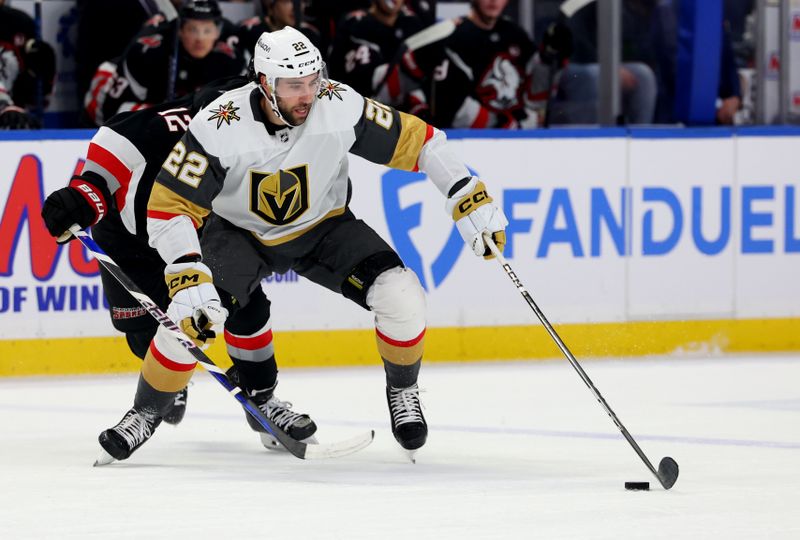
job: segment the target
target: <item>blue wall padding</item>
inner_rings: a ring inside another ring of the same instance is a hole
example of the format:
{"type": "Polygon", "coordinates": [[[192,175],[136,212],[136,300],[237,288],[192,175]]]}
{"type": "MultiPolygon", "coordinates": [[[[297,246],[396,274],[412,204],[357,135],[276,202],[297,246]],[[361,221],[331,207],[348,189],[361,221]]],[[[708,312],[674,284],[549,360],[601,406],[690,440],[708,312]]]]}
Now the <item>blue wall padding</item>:
{"type": "Polygon", "coordinates": [[[714,125],[716,116],[716,100],[718,95],[723,25],[723,0],[680,0],[680,12],[679,16],[675,111],[677,120],[690,125],[714,125]]]}

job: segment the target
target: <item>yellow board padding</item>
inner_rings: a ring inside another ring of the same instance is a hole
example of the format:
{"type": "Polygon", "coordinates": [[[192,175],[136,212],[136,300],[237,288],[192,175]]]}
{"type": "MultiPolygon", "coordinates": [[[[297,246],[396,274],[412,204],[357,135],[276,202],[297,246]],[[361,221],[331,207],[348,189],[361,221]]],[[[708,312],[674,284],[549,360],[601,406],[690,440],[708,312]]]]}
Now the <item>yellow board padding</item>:
{"type": "MultiPolygon", "coordinates": [[[[800,318],[781,319],[703,320],[579,324],[560,325],[555,328],[577,358],[658,355],[686,352],[713,353],[774,352],[800,351],[800,318]]],[[[0,340],[0,376],[52,375],[136,372],[142,363],[129,352],[124,337],[87,338],[0,340]]],[[[560,357],[561,353],[541,325],[452,328],[429,328],[426,333],[424,362],[529,359],[547,359],[560,357]]],[[[331,330],[327,331],[295,331],[275,332],[274,342],[278,363],[281,368],[381,365],[373,330],[331,330]]],[[[206,353],[224,369],[230,366],[223,340],[219,339],[206,353]]]]}
{"type": "Polygon", "coordinates": [[[45,375],[133,372],[139,369],[141,363],[129,350],[124,337],[41,339],[7,340],[0,340],[0,376],[45,375]]]}

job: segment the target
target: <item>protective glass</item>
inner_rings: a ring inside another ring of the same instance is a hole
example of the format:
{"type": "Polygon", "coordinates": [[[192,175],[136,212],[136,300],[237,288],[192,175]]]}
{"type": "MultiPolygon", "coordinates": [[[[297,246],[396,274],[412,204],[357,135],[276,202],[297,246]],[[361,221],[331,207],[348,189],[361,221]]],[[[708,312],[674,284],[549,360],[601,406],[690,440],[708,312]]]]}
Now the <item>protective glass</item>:
{"type": "Polygon", "coordinates": [[[304,77],[294,78],[277,78],[275,82],[275,95],[280,98],[285,98],[289,99],[311,95],[317,95],[320,91],[321,86],[324,80],[327,80],[327,69],[323,66],[322,70],[304,77]]]}

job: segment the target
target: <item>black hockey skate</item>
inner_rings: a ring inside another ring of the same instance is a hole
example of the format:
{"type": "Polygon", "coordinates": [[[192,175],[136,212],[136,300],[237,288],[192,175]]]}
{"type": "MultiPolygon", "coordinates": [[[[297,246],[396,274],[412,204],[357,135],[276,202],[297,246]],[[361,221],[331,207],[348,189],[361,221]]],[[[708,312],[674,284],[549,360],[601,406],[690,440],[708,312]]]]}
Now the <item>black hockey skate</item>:
{"type": "Polygon", "coordinates": [[[418,386],[415,384],[409,387],[400,389],[387,386],[386,390],[387,400],[390,412],[392,431],[398,443],[406,450],[410,452],[410,459],[414,460],[413,453],[425,444],[428,432],[428,428],[421,409],[418,386]]]}
{"type": "Polygon", "coordinates": [[[152,436],[155,430],[161,422],[160,418],[146,415],[132,408],[128,411],[120,422],[115,426],[102,432],[99,437],[99,442],[104,451],[94,464],[96,466],[109,464],[115,460],[122,460],[126,459],[152,436]]]}
{"type": "MultiPolygon", "coordinates": [[[[313,420],[306,414],[297,413],[291,410],[292,403],[279,400],[274,396],[274,387],[266,390],[248,392],[249,397],[258,407],[277,427],[281,429],[294,439],[310,443],[317,443],[313,436],[318,428],[313,420]]],[[[277,440],[264,429],[258,421],[245,411],[247,422],[252,429],[260,434],[261,441],[265,448],[272,450],[284,449],[277,440]]]]}
{"type": "Polygon", "coordinates": [[[177,425],[181,422],[185,415],[188,397],[188,387],[187,387],[176,393],[174,399],[174,403],[171,409],[163,416],[163,421],[171,425],[177,425]]]}

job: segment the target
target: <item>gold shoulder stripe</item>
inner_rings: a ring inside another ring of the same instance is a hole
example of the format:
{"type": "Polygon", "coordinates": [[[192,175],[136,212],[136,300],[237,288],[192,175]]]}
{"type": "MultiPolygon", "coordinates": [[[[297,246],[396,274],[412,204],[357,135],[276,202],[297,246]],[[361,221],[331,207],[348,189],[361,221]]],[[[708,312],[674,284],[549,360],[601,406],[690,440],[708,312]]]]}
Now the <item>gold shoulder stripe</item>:
{"type": "Polygon", "coordinates": [[[392,158],[387,166],[392,168],[406,170],[410,171],[415,169],[422,148],[425,142],[428,126],[425,122],[412,115],[401,112],[399,112],[401,123],[400,135],[392,158]]]}
{"type": "Polygon", "coordinates": [[[201,226],[205,217],[210,213],[210,210],[204,208],[186,199],[160,183],[156,182],[153,186],[148,203],[148,211],[164,212],[168,214],[185,215],[191,218],[197,229],[201,226]]]}

